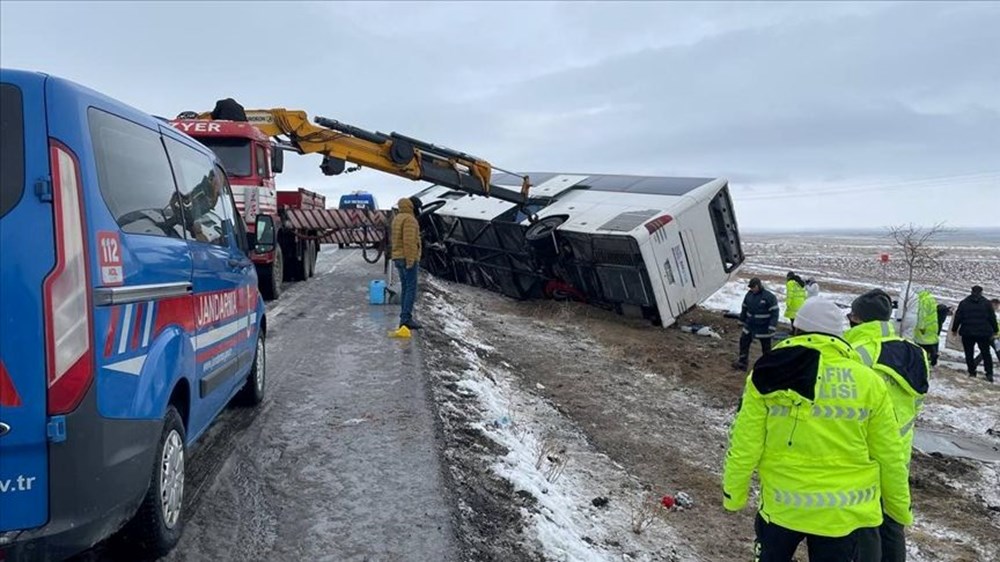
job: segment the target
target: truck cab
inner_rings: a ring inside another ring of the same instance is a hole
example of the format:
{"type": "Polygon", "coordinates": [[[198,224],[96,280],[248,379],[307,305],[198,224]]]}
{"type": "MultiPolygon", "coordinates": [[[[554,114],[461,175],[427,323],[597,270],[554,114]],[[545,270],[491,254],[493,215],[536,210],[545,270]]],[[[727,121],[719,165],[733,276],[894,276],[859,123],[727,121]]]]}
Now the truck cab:
{"type": "MultiPolygon", "coordinates": [[[[237,208],[247,227],[248,233],[253,234],[256,214],[277,215],[277,193],[275,185],[275,175],[281,171],[279,161],[281,152],[273,147],[269,139],[254,126],[246,122],[194,120],[179,119],[169,122],[173,127],[197,140],[215,153],[222,163],[230,182],[237,208]]],[[[265,256],[254,256],[255,262],[267,262],[265,256]]]]}
{"type": "Polygon", "coordinates": [[[233,192],[237,210],[244,222],[248,237],[248,246],[252,248],[251,258],[257,270],[260,290],[266,300],[278,299],[283,281],[301,280],[309,276],[317,251],[309,240],[298,244],[287,241],[289,234],[281,225],[278,196],[275,184],[275,176],[283,170],[283,152],[272,144],[269,138],[250,122],[223,120],[179,119],[169,122],[174,128],[194,138],[213,152],[223,164],[233,192]],[[261,214],[271,216],[276,226],[280,244],[270,251],[260,251],[256,242],[255,217],[261,214]]]}
{"type": "MultiPolygon", "coordinates": [[[[214,153],[161,120],[73,82],[41,73],[0,69],[0,350],[0,560],[62,560],[92,546],[126,525],[153,554],[163,554],[178,541],[185,521],[184,452],[203,434],[233,397],[258,405],[264,395],[266,318],[242,218],[238,214],[227,177],[214,153]]],[[[272,220],[260,215],[262,229],[272,220]]]]}

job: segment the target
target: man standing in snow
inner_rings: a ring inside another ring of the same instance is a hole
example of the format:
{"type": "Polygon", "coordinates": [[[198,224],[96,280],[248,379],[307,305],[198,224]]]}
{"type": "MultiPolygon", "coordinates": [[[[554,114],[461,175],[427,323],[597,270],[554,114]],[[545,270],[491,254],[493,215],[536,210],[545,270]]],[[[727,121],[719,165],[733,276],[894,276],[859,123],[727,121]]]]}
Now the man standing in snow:
{"type": "MultiPolygon", "coordinates": [[[[892,310],[891,296],[879,289],[875,289],[860,296],[853,301],[849,318],[852,327],[845,334],[845,339],[852,345],[860,360],[883,378],[893,405],[900,434],[904,443],[907,467],[910,461],[915,422],[923,406],[925,396],[929,387],[929,367],[927,355],[922,347],[895,335],[891,320],[892,310]]],[[[879,530],[882,552],[882,562],[905,562],[906,555],[904,527],[887,513],[879,530]]]]}
{"type": "Polygon", "coordinates": [[[983,359],[985,374],[987,382],[993,382],[993,365],[990,349],[992,340],[1000,331],[996,314],[990,303],[983,295],[983,288],[977,285],[972,288],[972,293],[961,301],[955,313],[951,326],[951,333],[961,335],[968,371],[970,377],[976,377],[976,365],[974,359],[975,348],[978,347],[983,359]]]}
{"type": "Polygon", "coordinates": [[[797,312],[801,307],[807,298],[806,283],[796,273],[789,271],[786,277],[786,302],[785,317],[788,318],[794,329],[795,320],[797,312]]]}
{"type": "Polygon", "coordinates": [[[761,490],[756,523],[755,560],[759,562],[790,562],[800,542],[806,540],[810,562],[879,562],[880,556],[876,529],[883,523],[883,510],[904,526],[912,522],[905,450],[887,387],[874,371],[858,361],[849,344],[841,338],[845,315],[830,301],[818,297],[807,301],[798,313],[794,336],[779,343],[771,353],[759,359],[747,378],[738,413],[732,425],[723,476],[724,509],[734,512],[746,507],[752,473],[758,472],[761,490]]]}
{"type": "Polygon", "coordinates": [[[754,339],[759,339],[763,354],[767,354],[770,350],[778,319],[779,311],[777,300],[773,293],[763,287],[760,278],[754,278],[749,281],[748,291],[744,299],[739,321],[743,325],[738,358],[733,365],[734,369],[744,370],[748,367],[750,349],[754,339]]]}

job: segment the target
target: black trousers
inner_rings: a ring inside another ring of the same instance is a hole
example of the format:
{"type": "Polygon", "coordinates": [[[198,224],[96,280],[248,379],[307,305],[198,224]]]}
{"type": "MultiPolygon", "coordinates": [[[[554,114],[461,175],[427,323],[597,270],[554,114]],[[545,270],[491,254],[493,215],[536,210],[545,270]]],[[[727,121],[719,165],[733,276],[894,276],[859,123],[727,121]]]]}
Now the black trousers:
{"type": "MultiPolygon", "coordinates": [[[[998,344],[999,340],[994,340],[993,345],[993,349],[999,365],[1000,365],[1000,344],[998,344]]],[[[984,361],[981,353],[974,360],[974,366],[977,367],[984,361]]]]}
{"type": "Polygon", "coordinates": [[[920,347],[924,349],[928,356],[929,361],[932,366],[937,365],[939,354],[939,348],[938,344],[920,344],[920,347]]]}
{"type": "Polygon", "coordinates": [[[976,337],[962,336],[962,341],[969,375],[973,375],[976,373],[975,348],[978,347],[981,355],[987,380],[993,380],[993,368],[991,344],[991,337],[976,337]]]}
{"type": "Polygon", "coordinates": [[[878,528],[868,528],[858,529],[844,537],[825,537],[793,531],[774,524],[768,523],[758,514],[755,521],[756,538],[754,547],[755,551],[754,562],[790,562],[799,544],[805,539],[807,545],[809,562],[881,562],[881,552],[878,528]]]}
{"type": "MultiPolygon", "coordinates": [[[[738,363],[745,366],[748,364],[750,351],[755,336],[751,333],[745,330],[744,330],[741,336],[738,363]]],[[[760,340],[762,351],[762,353],[766,355],[770,352],[772,344],[772,340],[769,336],[768,338],[755,338],[760,340]]]]}
{"type": "Polygon", "coordinates": [[[895,521],[887,515],[884,515],[884,522],[879,528],[879,534],[881,542],[881,562],[906,562],[906,550],[905,531],[903,526],[895,521]]]}

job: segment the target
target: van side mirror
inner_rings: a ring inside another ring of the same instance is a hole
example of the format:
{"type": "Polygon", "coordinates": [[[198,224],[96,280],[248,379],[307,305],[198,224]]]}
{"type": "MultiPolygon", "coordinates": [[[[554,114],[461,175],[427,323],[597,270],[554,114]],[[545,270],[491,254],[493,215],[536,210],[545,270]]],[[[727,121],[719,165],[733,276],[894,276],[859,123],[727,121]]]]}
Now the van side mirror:
{"type": "Polygon", "coordinates": [[[283,172],[283,158],[284,150],[275,145],[272,145],[271,150],[271,158],[272,156],[271,168],[272,174],[277,174],[283,172]]]}
{"type": "Polygon", "coordinates": [[[274,251],[276,244],[276,239],[273,215],[259,214],[256,216],[255,227],[256,241],[255,252],[260,254],[274,251]]]}

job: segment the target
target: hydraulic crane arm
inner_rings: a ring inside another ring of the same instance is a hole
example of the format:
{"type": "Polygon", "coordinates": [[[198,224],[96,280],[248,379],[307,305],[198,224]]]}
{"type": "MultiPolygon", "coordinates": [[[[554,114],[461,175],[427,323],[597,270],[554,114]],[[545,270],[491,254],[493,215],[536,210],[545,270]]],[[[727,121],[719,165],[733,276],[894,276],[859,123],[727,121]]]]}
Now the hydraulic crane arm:
{"type": "MultiPolygon", "coordinates": [[[[495,167],[483,159],[395,133],[373,132],[322,117],[315,118],[315,124],[309,122],[306,112],[281,108],[264,110],[246,110],[247,121],[268,136],[279,139],[284,136],[291,148],[303,154],[316,153],[325,155],[320,169],[327,175],[336,175],[345,171],[347,162],[413,180],[426,181],[471,194],[493,197],[520,205],[527,203],[530,184],[528,176],[522,176],[521,191],[491,185],[492,170],[510,173],[495,167]]],[[[213,113],[198,114],[197,119],[213,119],[213,113]]]]}

